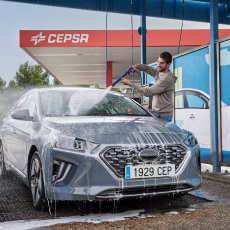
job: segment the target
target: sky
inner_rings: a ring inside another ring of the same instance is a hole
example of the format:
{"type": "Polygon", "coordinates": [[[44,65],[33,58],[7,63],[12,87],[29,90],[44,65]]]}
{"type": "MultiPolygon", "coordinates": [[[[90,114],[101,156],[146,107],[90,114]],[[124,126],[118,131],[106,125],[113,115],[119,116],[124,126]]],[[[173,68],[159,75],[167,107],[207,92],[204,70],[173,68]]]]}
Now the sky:
{"type": "MultiPolygon", "coordinates": [[[[0,0],[0,29],[1,33],[0,40],[0,77],[8,82],[13,79],[20,65],[25,63],[27,61],[32,64],[37,64],[34,60],[27,55],[19,46],[19,31],[22,30],[106,30],[106,13],[102,12],[90,11],[66,8],[46,6],[43,6],[32,4],[9,2],[0,0]]],[[[131,16],[122,14],[108,13],[108,30],[131,30],[131,16]]],[[[181,29],[182,20],[163,19],[161,18],[147,17],[147,29],[181,29]]],[[[209,23],[203,23],[187,21],[184,21],[183,29],[209,29],[210,27],[209,23]]],[[[133,16],[133,29],[137,30],[140,25],[140,16],[133,16]]],[[[226,25],[220,25],[219,28],[223,28],[230,29],[230,26],[226,25]]]]}

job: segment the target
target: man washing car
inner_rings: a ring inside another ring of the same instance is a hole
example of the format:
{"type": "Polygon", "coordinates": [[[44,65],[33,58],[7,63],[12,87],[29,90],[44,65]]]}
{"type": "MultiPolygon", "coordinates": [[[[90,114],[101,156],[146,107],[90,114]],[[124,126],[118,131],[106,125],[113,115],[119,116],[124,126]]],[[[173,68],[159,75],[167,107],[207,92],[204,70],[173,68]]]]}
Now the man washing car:
{"type": "Polygon", "coordinates": [[[155,84],[150,87],[142,87],[132,83],[128,79],[122,78],[120,82],[131,87],[132,88],[143,95],[149,97],[153,96],[152,108],[156,116],[160,118],[171,122],[173,113],[173,97],[172,97],[174,90],[174,85],[177,79],[174,75],[169,69],[172,62],[172,55],[168,52],[164,52],[160,54],[158,59],[157,68],[154,68],[150,66],[142,64],[137,64],[132,66],[133,68],[132,72],[137,69],[143,71],[148,74],[155,78],[155,84]]]}

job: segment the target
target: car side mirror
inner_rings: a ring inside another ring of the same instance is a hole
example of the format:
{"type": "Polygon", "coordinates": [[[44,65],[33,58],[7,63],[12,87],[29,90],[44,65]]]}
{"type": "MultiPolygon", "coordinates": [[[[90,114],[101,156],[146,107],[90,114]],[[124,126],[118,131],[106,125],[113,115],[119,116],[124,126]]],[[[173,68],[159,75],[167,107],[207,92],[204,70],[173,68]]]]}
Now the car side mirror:
{"type": "Polygon", "coordinates": [[[27,109],[19,109],[17,110],[16,110],[11,113],[11,117],[14,119],[26,121],[32,121],[33,119],[34,118],[29,115],[29,110],[27,109]]]}

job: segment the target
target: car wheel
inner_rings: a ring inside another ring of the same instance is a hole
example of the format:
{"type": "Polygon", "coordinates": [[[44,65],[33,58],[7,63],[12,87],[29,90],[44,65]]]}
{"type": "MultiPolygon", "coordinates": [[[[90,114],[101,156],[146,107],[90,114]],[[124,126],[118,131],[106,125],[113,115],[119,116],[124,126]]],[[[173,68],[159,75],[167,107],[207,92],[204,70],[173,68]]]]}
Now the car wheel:
{"type": "Polygon", "coordinates": [[[40,210],[47,210],[48,208],[48,202],[45,196],[44,183],[43,177],[42,166],[39,156],[37,152],[35,152],[32,157],[31,159],[30,166],[29,180],[30,188],[32,199],[33,205],[35,209],[40,210]]]}
{"type": "Polygon", "coordinates": [[[5,176],[6,174],[6,169],[4,159],[3,148],[1,140],[0,141],[0,162],[1,160],[0,165],[0,173],[1,177],[5,176]]]}

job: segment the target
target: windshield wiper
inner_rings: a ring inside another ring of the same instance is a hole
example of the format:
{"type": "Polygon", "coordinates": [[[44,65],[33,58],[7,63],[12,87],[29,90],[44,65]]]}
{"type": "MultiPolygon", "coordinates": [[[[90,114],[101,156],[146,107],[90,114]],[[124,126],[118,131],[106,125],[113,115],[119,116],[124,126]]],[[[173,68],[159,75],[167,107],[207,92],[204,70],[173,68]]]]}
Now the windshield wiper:
{"type": "Polygon", "coordinates": [[[64,115],[56,114],[47,114],[44,116],[49,117],[60,117],[64,115]]]}
{"type": "Polygon", "coordinates": [[[48,114],[44,116],[49,117],[66,117],[81,116],[136,116],[140,117],[138,116],[143,117],[151,117],[151,115],[147,115],[131,114],[78,114],[74,115],[66,114],[48,114]]]}

